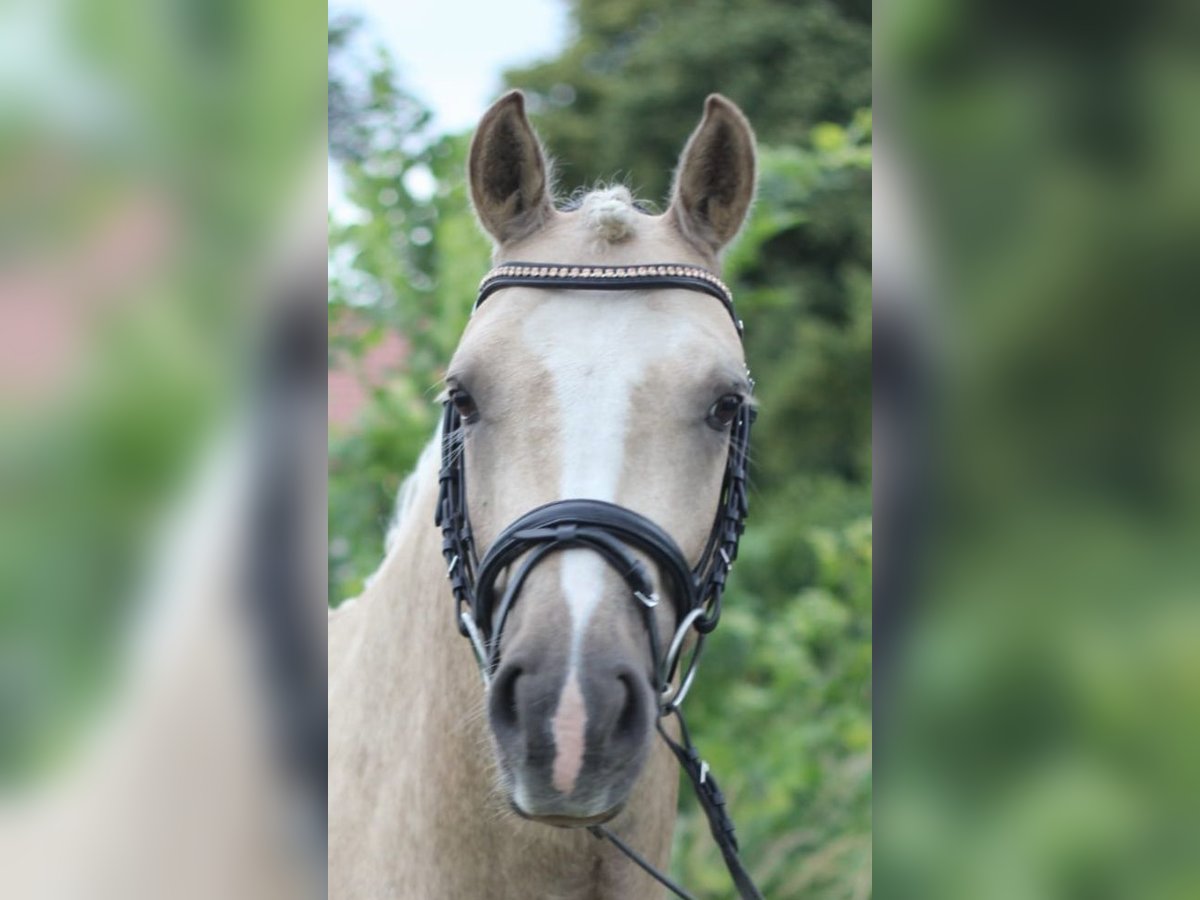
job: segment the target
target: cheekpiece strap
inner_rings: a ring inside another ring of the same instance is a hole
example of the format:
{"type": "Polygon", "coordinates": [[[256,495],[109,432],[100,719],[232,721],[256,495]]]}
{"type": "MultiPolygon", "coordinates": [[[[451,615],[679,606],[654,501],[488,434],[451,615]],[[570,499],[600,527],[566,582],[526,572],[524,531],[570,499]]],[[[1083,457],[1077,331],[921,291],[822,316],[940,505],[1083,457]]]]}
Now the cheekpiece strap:
{"type": "Polygon", "coordinates": [[[705,293],[721,301],[731,316],[739,335],[743,334],[743,324],[736,314],[731,291],[720,278],[702,267],[683,264],[655,264],[620,266],[567,265],[544,263],[510,262],[492,269],[481,281],[474,309],[478,308],[493,292],[502,288],[518,286],[546,289],[593,290],[628,290],[678,288],[705,293]]]}

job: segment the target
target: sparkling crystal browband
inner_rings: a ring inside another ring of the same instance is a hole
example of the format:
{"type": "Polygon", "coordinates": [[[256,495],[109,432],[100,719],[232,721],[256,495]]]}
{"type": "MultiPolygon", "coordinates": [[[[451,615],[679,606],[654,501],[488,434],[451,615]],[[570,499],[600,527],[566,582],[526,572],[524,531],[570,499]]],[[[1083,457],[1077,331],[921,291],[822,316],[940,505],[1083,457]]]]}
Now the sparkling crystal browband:
{"type": "Polygon", "coordinates": [[[622,290],[678,288],[703,292],[720,300],[729,312],[740,335],[744,327],[735,312],[731,291],[722,280],[704,268],[682,264],[654,264],[623,266],[600,266],[513,262],[494,267],[481,281],[475,306],[476,310],[492,292],[506,287],[519,286],[546,289],[557,288],[579,290],[622,290]]]}

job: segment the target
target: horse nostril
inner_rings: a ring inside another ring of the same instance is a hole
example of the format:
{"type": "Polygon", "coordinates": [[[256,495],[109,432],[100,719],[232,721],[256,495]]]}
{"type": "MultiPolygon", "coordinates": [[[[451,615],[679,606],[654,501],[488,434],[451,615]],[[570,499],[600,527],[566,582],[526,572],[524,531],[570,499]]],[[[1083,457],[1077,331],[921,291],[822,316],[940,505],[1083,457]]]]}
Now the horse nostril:
{"type": "Polygon", "coordinates": [[[623,695],[622,704],[615,725],[616,736],[633,737],[640,735],[643,719],[642,713],[644,700],[633,675],[627,672],[621,672],[618,677],[623,695]]]}
{"type": "Polygon", "coordinates": [[[502,665],[493,683],[489,704],[492,721],[495,726],[516,727],[519,723],[519,717],[516,692],[517,681],[523,675],[523,669],[518,665],[502,665]]]}

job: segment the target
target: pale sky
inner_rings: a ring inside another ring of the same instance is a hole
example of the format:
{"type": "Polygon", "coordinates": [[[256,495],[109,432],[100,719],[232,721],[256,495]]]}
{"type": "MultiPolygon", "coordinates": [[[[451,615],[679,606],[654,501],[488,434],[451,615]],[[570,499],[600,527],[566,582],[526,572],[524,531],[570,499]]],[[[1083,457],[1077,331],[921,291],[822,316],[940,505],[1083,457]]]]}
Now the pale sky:
{"type": "Polygon", "coordinates": [[[367,33],[390,49],[398,63],[401,84],[433,110],[437,131],[457,131],[471,127],[500,92],[502,69],[551,57],[565,44],[568,28],[566,0],[365,0],[330,0],[330,15],[354,11],[364,15],[367,33]]]}
{"type": "MultiPolygon", "coordinates": [[[[363,16],[366,35],[389,49],[398,65],[400,84],[433,111],[433,128],[443,133],[471,128],[500,93],[502,70],[553,56],[566,42],[568,27],[566,0],[358,0],[330,0],[330,18],[343,13],[359,13],[363,16]]],[[[328,206],[336,219],[343,221],[354,216],[354,209],[345,199],[339,172],[331,163],[328,168],[328,206]]]]}

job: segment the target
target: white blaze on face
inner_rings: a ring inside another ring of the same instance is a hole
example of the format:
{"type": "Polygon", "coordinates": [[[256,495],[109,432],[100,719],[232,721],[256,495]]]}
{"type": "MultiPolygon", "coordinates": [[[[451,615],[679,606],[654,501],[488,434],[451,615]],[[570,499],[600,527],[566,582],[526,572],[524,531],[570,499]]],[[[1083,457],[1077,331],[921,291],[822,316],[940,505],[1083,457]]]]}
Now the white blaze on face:
{"type": "Polygon", "coordinates": [[[552,774],[552,783],[556,790],[565,795],[572,793],[583,763],[587,719],[585,702],[578,681],[576,670],[573,666],[570,671],[552,722],[552,729],[556,751],[552,774]]]}
{"type": "MultiPolygon", "coordinates": [[[[563,499],[584,498],[616,502],[623,469],[632,393],[664,346],[670,345],[669,321],[663,317],[631,315],[629,295],[570,292],[536,305],[524,323],[523,338],[527,349],[552,375],[558,416],[562,466],[558,496],[563,499]],[[611,304],[622,304],[621,314],[615,314],[611,304]]],[[[598,554],[584,550],[568,550],[561,554],[561,590],[570,614],[572,629],[567,678],[553,725],[556,749],[553,777],[555,788],[568,794],[582,765],[586,711],[577,676],[580,651],[586,627],[602,597],[605,563],[598,554]]]]}
{"type": "MultiPolygon", "coordinates": [[[[527,318],[522,335],[527,348],[552,375],[559,422],[562,467],[558,495],[563,499],[585,498],[614,502],[622,476],[632,391],[644,378],[647,367],[668,339],[660,316],[650,323],[641,316],[629,314],[630,297],[626,294],[569,292],[537,305],[527,318]],[[622,304],[621,314],[617,315],[609,304],[622,304]]],[[[576,663],[583,632],[601,597],[605,563],[598,554],[584,550],[569,550],[562,553],[561,586],[572,620],[571,665],[576,663]]]]}

